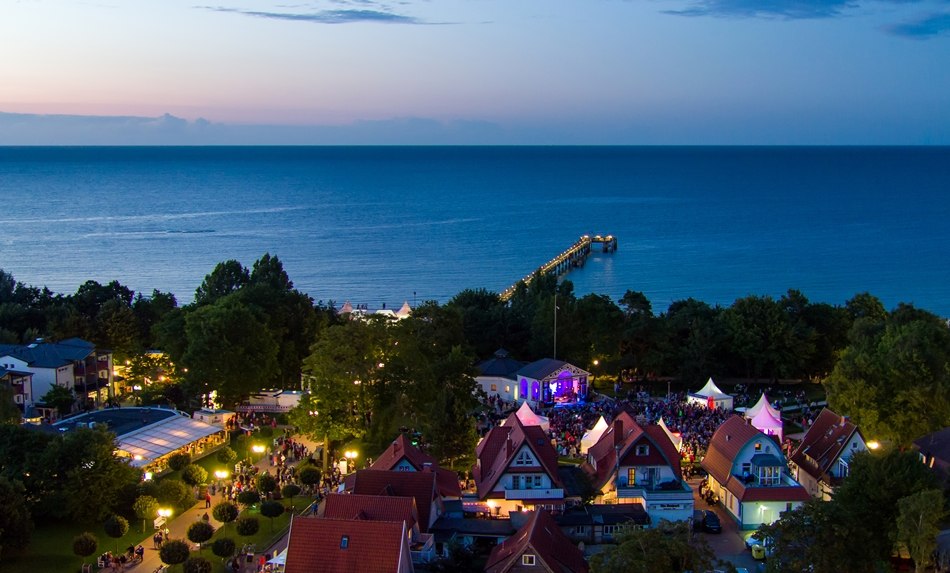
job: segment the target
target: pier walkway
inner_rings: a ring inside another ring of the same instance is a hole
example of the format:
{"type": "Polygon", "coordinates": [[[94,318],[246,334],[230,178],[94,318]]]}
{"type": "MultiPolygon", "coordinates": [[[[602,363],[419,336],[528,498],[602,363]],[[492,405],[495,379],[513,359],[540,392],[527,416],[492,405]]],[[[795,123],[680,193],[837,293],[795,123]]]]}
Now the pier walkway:
{"type": "Polygon", "coordinates": [[[584,235],[567,249],[549,261],[545,263],[533,272],[500,293],[501,300],[507,302],[514,294],[519,283],[529,284],[536,274],[553,274],[559,277],[574,268],[583,266],[586,259],[591,253],[594,244],[601,244],[601,251],[605,253],[611,253],[616,251],[618,247],[618,242],[616,237],[612,235],[584,235]]]}

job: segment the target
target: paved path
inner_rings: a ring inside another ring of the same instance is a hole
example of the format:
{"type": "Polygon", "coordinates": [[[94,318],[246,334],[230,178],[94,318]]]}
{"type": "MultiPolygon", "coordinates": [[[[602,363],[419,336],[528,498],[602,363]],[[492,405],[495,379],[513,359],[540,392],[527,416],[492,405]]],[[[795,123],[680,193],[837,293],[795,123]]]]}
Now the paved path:
{"type": "Polygon", "coordinates": [[[719,534],[699,533],[706,539],[717,558],[730,563],[737,567],[746,567],[751,573],[759,570],[757,561],[752,558],[751,552],[745,545],[745,538],[743,534],[752,533],[739,530],[736,520],[722,506],[711,506],[699,496],[699,485],[702,478],[693,478],[687,482],[693,490],[694,498],[694,506],[696,510],[711,509],[719,516],[723,531],[719,534]]]}
{"type": "MultiPolygon", "coordinates": [[[[201,500],[196,502],[192,507],[182,514],[172,517],[167,524],[169,531],[169,539],[181,539],[192,545],[187,539],[187,530],[192,523],[201,519],[204,514],[208,513],[212,525],[217,529],[223,524],[214,519],[210,508],[205,508],[205,501],[201,500]]],[[[140,543],[145,549],[143,562],[126,567],[124,571],[139,573],[154,573],[163,565],[159,556],[159,552],[154,546],[152,539],[153,531],[147,531],[146,536],[140,543]]],[[[284,534],[272,547],[258,547],[258,552],[251,564],[242,563],[241,573],[257,572],[257,559],[261,554],[270,553],[275,555],[286,546],[288,534],[284,534]]],[[[304,444],[310,452],[314,452],[319,444],[299,436],[293,436],[294,440],[304,444]]],[[[267,456],[265,456],[255,464],[259,471],[267,471],[273,469],[267,456]]],[[[202,550],[201,555],[210,560],[221,559],[212,553],[209,546],[202,550]]],[[[218,503],[224,499],[220,489],[218,494],[212,497],[212,506],[218,503]]],[[[238,552],[241,548],[239,535],[228,535],[233,538],[238,545],[238,552]]],[[[282,429],[278,428],[274,435],[279,435],[282,429]]],[[[111,569],[104,569],[102,573],[108,573],[111,569]]],[[[233,524],[228,527],[233,531],[233,524]]]]}

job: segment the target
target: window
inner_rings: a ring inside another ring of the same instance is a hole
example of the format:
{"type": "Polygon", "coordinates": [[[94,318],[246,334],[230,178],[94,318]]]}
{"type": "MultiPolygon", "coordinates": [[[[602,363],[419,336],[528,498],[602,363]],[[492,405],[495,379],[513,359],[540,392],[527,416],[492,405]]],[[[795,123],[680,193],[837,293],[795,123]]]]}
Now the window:
{"type": "Polygon", "coordinates": [[[505,387],[505,391],[506,393],[510,393],[511,392],[511,388],[510,385],[506,385],[505,387]]]}
{"type": "Polygon", "coordinates": [[[490,390],[493,392],[496,392],[497,390],[497,384],[491,384],[490,386],[490,390]]]}
{"type": "Polygon", "coordinates": [[[762,443],[760,442],[756,442],[754,446],[754,450],[759,453],[762,449],[762,443]]]}
{"type": "Polygon", "coordinates": [[[541,475],[534,475],[533,477],[534,487],[539,488],[542,486],[542,479],[541,475]]]}
{"type": "Polygon", "coordinates": [[[347,549],[348,545],[349,538],[347,535],[343,535],[341,539],[340,546],[341,549],[347,549]]]}
{"type": "Polygon", "coordinates": [[[576,526],[573,531],[574,534],[586,534],[586,526],[576,526]]]}
{"type": "Polygon", "coordinates": [[[638,456],[645,456],[649,455],[649,446],[647,445],[637,445],[635,451],[635,455],[638,456]]]}
{"type": "Polygon", "coordinates": [[[844,460],[839,459],[838,464],[838,477],[843,478],[849,476],[849,468],[848,463],[844,460]]]}
{"type": "Polygon", "coordinates": [[[758,467],[758,477],[759,485],[768,486],[779,484],[781,477],[781,472],[779,467],[775,466],[758,467]]]}
{"type": "Polygon", "coordinates": [[[634,487],[635,483],[636,473],[636,468],[629,468],[627,474],[627,482],[626,487],[634,487]]]}
{"type": "Polygon", "coordinates": [[[528,566],[532,566],[536,565],[536,556],[532,554],[522,554],[522,565],[528,566]]]}
{"type": "Polygon", "coordinates": [[[518,455],[514,461],[514,465],[519,466],[523,466],[534,465],[534,461],[530,453],[526,450],[522,450],[518,455]]]}
{"type": "Polygon", "coordinates": [[[749,462],[743,462],[741,465],[742,476],[750,475],[749,474],[751,471],[751,463],[749,462]]]}

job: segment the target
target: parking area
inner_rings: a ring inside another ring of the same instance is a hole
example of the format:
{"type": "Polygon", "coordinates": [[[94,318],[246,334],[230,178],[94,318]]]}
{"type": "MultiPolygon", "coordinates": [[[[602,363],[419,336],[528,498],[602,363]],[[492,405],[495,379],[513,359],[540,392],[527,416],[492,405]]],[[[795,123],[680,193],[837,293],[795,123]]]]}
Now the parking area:
{"type": "Polygon", "coordinates": [[[698,510],[712,510],[719,516],[722,528],[722,532],[718,534],[706,533],[700,533],[707,541],[718,559],[731,563],[737,567],[745,567],[751,572],[759,571],[762,563],[754,559],[745,545],[744,533],[751,533],[740,531],[736,522],[726,510],[718,506],[711,506],[699,496],[699,485],[702,479],[694,478],[688,482],[693,489],[694,507],[698,510]]]}

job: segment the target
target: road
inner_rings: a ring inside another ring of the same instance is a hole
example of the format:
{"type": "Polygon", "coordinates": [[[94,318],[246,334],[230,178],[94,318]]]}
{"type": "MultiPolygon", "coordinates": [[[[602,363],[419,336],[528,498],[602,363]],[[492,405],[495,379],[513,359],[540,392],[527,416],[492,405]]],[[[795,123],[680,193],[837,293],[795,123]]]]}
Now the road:
{"type": "Polygon", "coordinates": [[[743,533],[750,533],[739,530],[737,522],[725,509],[719,506],[712,506],[705,502],[699,495],[699,486],[701,479],[695,478],[688,481],[693,490],[695,509],[699,510],[710,509],[716,512],[720,519],[722,526],[722,532],[718,534],[700,533],[707,541],[718,559],[728,562],[737,567],[745,567],[751,572],[756,572],[761,562],[754,560],[750,550],[746,549],[743,533]]]}

